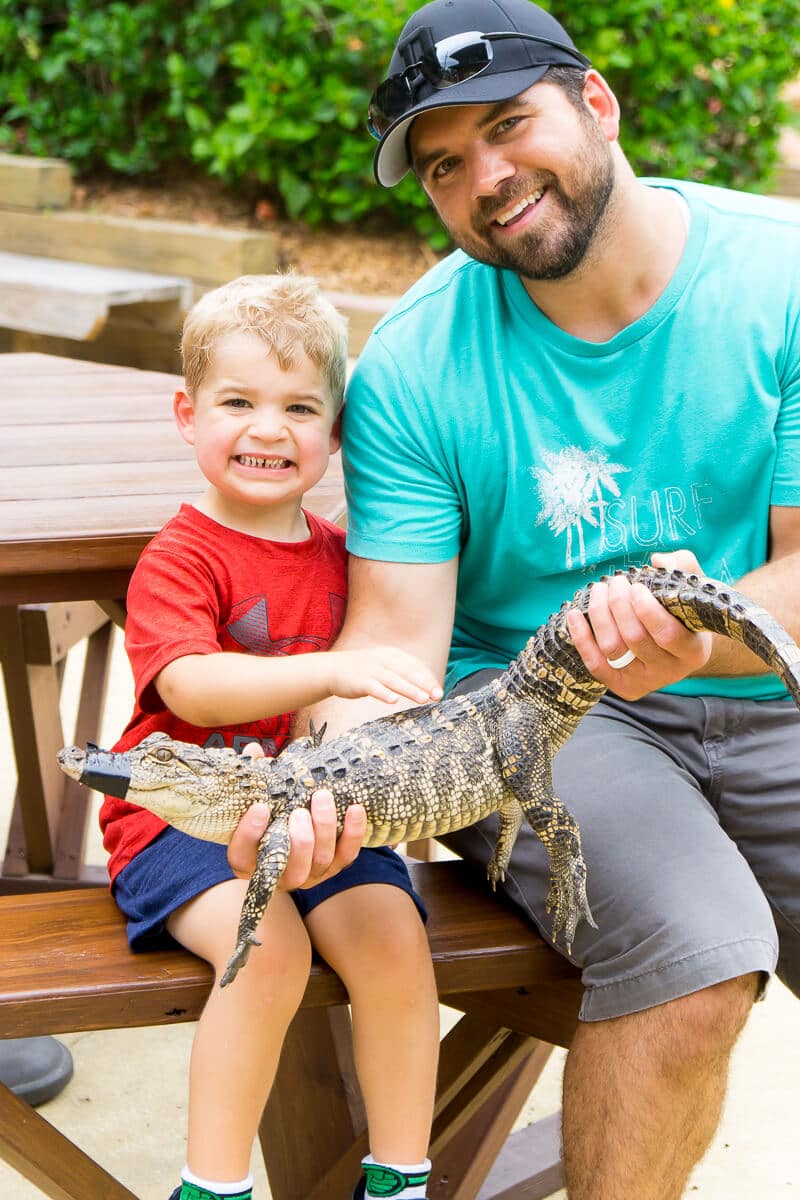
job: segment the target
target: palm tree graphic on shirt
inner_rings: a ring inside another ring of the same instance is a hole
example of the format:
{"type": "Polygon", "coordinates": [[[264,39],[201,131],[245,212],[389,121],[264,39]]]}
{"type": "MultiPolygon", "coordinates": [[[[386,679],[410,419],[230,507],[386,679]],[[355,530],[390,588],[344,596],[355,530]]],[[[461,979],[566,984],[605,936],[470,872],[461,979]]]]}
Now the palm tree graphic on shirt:
{"type": "Polygon", "coordinates": [[[543,456],[544,466],[529,468],[537,483],[541,502],[541,509],[536,521],[537,525],[546,522],[556,536],[566,534],[566,568],[571,570],[575,563],[577,542],[577,558],[582,567],[586,563],[584,524],[600,529],[601,541],[605,533],[605,512],[608,502],[604,495],[604,490],[615,497],[620,497],[620,489],[613,476],[630,469],[621,464],[609,462],[605,454],[598,450],[584,451],[577,447],[570,447],[554,452],[544,451],[543,456]]]}

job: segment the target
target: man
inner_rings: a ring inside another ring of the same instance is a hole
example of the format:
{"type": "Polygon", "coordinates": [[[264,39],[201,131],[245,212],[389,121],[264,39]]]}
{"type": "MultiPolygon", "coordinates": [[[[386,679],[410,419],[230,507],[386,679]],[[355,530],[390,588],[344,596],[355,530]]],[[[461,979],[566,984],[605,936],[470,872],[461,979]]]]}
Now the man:
{"type": "MultiPolygon", "coordinates": [[[[695,569],[736,582],[800,636],[800,231],[791,210],[715,188],[636,179],[618,143],[620,112],[613,92],[552,18],[528,0],[434,0],[409,18],[369,110],[377,181],[391,187],[412,169],[460,250],[429,272],[381,323],[365,349],[348,390],[344,438],[351,561],[349,611],[339,647],[394,641],[428,661],[458,691],[478,687],[502,669],[537,625],[580,585],[634,561],[695,569]]],[[[554,787],[581,825],[590,905],[599,928],[580,926],[571,952],[586,985],[580,1025],[564,1071],[564,1159],[570,1200],[673,1200],[717,1128],[732,1045],[772,970],[800,992],[800,829],[796,714],[774,677],[741,645],[684,630],[645,590],[618,580],[594,587],[589,622],[573,613],[570,630],[587,667],[610,691],[555,759],[554,787]]],[[[526,826],[520,833],[506,884],[507,893],[548,935],[546,854],[526,826]]],[[[298,878],[348,860],[361,816],[354,810],[334,855],[327,808],[298,836],[298,878]]],[[[379,711],[371,702],[332,702],[315,714],[335,733],[379,711]]],[[[492,821],[447,839],[460,854],[485,863],[493,842],[492,821]]],[[[246,828],[231,853],[246,860],[246,828]]]]}

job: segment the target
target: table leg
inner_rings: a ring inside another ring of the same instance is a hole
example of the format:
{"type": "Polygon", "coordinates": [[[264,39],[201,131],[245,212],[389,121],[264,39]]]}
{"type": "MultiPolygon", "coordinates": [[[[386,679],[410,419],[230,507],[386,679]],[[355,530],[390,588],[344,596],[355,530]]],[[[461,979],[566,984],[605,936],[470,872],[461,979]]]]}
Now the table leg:
{"type": "Polygon", "coordinates": [[[75,737],[79,743],[96,738],[102,716],[112,649],[112,624],[94,604],[72,606],[36,606],[29,611],[6,607],[0,608],[0,650],[18,782],[2,873],[4,886],[44,887],[54,879],[61,888],[66,884],[105,884],[107,879],[104,868],[86,868],[83,863],[91,794],[60,771],[55,757],[65,742],[60,713],[60,692],[67,650],[86,636],[87,651],[79,698],[75,737]],[[47,622],[60,608],[64,619],[56,637],[47,622]],[[31,627],[39,636],[32,638],[31,627]]]}
{"type": "Polygon", "coordinates": [[[54,862],[54,838],[58,823],[63,778],[55,757],[63,742],[59,708],[59,681],[56,667],[27,666],[20,610],[3,605],[0,609],[0,658],[2,662],[9,720],[17,767],[18,786],[15,807],[20,819],[12,823],[12,831],[23,834],[25,847],[9,846],[5,857],[4,874],[23,876],[30,872],[52,874],[54,862]]]}
{"type": "Polygon", "coordinates": [[[23,1101],[18,1098],[6,1087],[0,1084],[0,1147],[4,1159],[51,1200],[137,1200],[136,1196],[23,1101]]]}

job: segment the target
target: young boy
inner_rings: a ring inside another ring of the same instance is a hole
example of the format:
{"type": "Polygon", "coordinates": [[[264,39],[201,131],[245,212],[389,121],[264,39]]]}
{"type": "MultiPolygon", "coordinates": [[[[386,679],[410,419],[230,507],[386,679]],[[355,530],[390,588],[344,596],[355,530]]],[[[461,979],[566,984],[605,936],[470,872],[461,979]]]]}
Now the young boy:
{"type": "MultiPolygon", "coordinates": [[[[209,488],[195,505],[185,504],[142,554],[129,588],[126,645],[135,679],[137,707],[116,749],[137,744],[155,729],[203,745],[259,745],[275,756],[290,738],[293,712],[328,695],[408,698],[420,704],[442,696],[435,678],[420,661],[398,650],[324,653],[339,632],[345,604],[346,556],[343,531],[302,508],[303,494],[321,478],[339,441],[339,418],[346,372],[346,324],[309,279],[290,276],[246,276],[203,296],[186,318],[181,343],[186,388],[173,398],[178,429],[194,451],[209,488]]],[[[275,895],[258,930],[259,942],[231,988],[214,987],[197,1027],[191,1056],[187,1164],[171,1200],[249,1199],[253,1193],[249,1168],[253,1139],[274,1078],[284,1034],[302,998],[314,948],[339,973],[350,995],[357,1066],[368,1116],[371,1152],[354,1196],[424,1197],[439,1037],[437,996],[422,919],[424,912],[401,858],[390,848],[364,849],[350,867],[313,888],[275,895]]],[[[233,875],[224,847],[190,838],[135,806],[107,796],[100,814],[115,899],[126,916],[132,949],[151,946],[167,934],[209,962],[219,976],[232,950],[246,883],[233,875]]]]}

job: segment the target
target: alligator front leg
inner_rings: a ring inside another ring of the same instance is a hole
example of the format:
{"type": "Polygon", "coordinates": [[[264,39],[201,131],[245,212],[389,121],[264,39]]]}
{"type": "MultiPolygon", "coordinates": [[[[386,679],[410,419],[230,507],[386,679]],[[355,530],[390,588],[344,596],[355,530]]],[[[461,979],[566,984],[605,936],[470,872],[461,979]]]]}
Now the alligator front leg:
{"type": "Polygon", "coordinates": [[[224,987],[231,983],[248,958],[251,947],[261,945],[255,936],[255,931],[266,910],[286,866],[291,845],[288,827],[288,814],[283,814],[269,825],[260,843],[255,870],[250,880],[243,905],[238,928],[236,948],[221,979],[221,986],[224,987]]]}
{"type": "Polygon", "coordinates": [[[506,785],[513,793],[528,821],[548,852],[551,880],[545,911],[553,913],[553,942],[563,928],[567,953],[571,953],[575,930],[582,919],[596,929],[586,897],[586,868],[582,853],[579,827],[569,811],[553,792],[551,757],[549,745],[535,718],[517,708],[509,708],[498,721],[497,742],[500,767],[506,785]]]}

